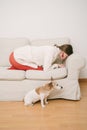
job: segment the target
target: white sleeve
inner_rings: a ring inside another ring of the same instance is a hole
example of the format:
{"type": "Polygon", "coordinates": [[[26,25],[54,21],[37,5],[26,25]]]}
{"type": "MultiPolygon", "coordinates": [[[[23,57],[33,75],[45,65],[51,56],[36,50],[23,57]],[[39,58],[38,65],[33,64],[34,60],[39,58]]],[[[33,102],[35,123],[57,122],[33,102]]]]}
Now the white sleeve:
{"type": "Polygon", "coordinates": [[[53,60],[54,56],[54,52],[52,48],[51,50],[46,53],[44,59],[44,63],[43,67],[44,71],[46,71],[51,67],[53,60]]]}

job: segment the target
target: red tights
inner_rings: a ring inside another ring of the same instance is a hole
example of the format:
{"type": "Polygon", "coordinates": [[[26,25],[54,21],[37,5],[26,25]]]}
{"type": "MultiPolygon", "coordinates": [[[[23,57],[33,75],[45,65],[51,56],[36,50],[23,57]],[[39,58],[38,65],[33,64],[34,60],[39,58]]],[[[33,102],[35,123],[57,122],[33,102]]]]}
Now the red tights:
{"type": "Polygon", "coordinates": [[[42,66],[38,66],[38,68],[34,68],[29,66],[23,65],[19,63],[14,59],[14,55],[13,52],[12,52],[9,58],[9,60],[12,66],[8,69],[12,69],[15,70],[13,69],[18,70],[26,70],[24,71],[29,70],[43,70],[43,67],[42,66]]]}

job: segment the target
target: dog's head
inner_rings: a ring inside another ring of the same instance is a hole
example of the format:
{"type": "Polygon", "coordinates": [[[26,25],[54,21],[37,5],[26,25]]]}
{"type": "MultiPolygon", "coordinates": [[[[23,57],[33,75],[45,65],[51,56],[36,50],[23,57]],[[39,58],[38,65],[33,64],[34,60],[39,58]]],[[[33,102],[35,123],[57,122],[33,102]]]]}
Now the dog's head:
{"type": "Polygon", "coordinates": [[[63,87],[62,86],[57,83],[59,82],[53,81],[52,84],[53,84],[53,88],[59,90],[59,89],[63,89],[63,87]]]}
{"type": "Polygon", "coordinates": [[[64,88],[60,85],[59,85],[57,81],[54,81],[53,77],[51,77],[51,82],[48,84],[51,84],[51,88],[56,89],[62,89],[64,88]]]}
{"type": "Polygon", "coordinates": [[[59,85],[56,81],[53,81],[49,82],[49,83],[45,85],[46,90],[50,91],[51,90],[55,89],[60,90],[58,89],[63,89],[63,87],[59,85]]]}

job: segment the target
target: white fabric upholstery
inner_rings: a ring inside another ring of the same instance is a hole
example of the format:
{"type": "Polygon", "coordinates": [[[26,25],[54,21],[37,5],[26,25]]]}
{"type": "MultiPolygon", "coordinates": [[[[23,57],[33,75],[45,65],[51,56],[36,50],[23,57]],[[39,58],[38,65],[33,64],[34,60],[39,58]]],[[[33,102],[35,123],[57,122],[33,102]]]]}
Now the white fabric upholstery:
{"type": "Polygon", "coordinates": [[[32,40],[31,43],[32,45],[36,45],[38,46],[41,45],[39,46],[44,45],[54,45],[55,44],[59,45],[66,44],[70,44],[70,39],[69,38],[63,37],[64,38],[60,38],[50,39],[40,39],[32,40]]]}
{"type": "Polygon", "coordinates": [[[0,67],[0,80],[21,80],[25,79],[25,71],[19,70],[8,70],[8,67],[0,67]]]}
{"type": "Polygon", "coordinates": [[[66,66],[68,70],[68,78],[73,79],[77,79],[78,80],[80,72],[83,67],[85,67],[85,59],[78,54],[75,54],[75,53],[71,55],[67,58],[66,62],[66,66]]]}
{"type": "Polygon", "coordinates": [[[51,70],[47,72],[43,71],[31,70],[26,71],[26,77],[27,79],[40,80],[50,80],[52,76],[54,80],[55,79],[65,78],[63,77],[67,76],[67,72],[66,68],[60,68],[52,70],[51,70]]]}
{"type": "Polygon", "coordinates": [[[56,97],[61,99],[61,98],[65,99],[76,100],[80,100],[81,97],[80,88],[78,81],[79,80],[72,80],[68,78],[66,78],[64,79],[58,80],[58,85],[59,83],[62,87],[63,85],[63,89],[60,91],[55,90],[50,94],[49,99],[51,98],[55,99],[56,97]]]}

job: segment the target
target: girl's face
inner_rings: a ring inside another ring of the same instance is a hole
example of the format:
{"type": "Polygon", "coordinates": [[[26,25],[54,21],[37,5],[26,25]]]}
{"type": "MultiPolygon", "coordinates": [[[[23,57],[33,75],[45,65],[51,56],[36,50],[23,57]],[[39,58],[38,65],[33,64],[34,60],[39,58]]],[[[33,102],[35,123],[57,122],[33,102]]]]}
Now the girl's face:
{"type": "Polygon", "coordinates": [[[60,55],[61,60],[65,60],[68,56],[64,51],[60,51],[59,55],[60,55]]]}

